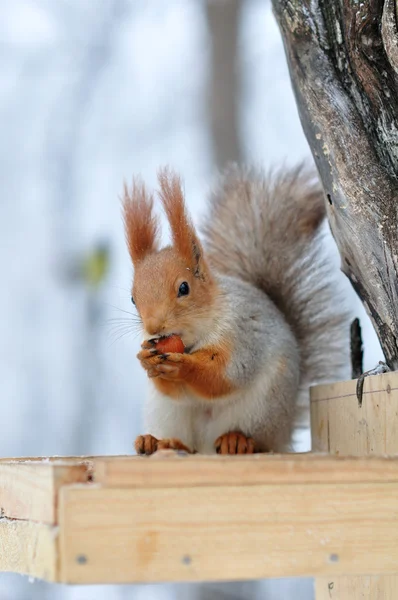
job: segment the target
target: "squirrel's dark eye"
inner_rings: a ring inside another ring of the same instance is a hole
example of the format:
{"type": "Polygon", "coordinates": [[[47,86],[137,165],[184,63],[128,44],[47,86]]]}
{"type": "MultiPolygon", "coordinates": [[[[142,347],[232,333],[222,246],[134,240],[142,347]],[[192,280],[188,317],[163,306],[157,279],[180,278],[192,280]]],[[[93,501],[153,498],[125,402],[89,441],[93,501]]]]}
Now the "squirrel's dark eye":
{"type": "Polygon", "coordinates": [[[132,295],[131,297],[131,301],[134,306],[135,304],[134,298],[132,295]]]}
{"type": "Polygon", "coordinates": [[[179,287],[178,293],[178,297],[184,296],[188,295],[190,290],[187,282],[183,282],[179,287]]]}

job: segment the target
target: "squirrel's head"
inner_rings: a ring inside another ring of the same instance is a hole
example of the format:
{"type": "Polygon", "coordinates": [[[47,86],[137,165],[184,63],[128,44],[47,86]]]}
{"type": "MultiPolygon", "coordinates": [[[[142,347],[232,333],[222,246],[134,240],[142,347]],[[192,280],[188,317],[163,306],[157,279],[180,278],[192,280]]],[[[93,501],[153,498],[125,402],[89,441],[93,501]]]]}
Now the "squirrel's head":
{"type": "Polygon", "coordinates": [[[201,244],[186,210],[181,182],[178,176],[163,168],[158,177],[160,188],[159,193],[171,230],[173,245],[159,250],[159,229],[157,219],[153,212],[153,195],[147,192],[143,184],[135,181],[130,192],[125,188],[123,207],[127,244],[134,268],[134,278],[132,292],[132,299],[141,318],[146,339],[175,334],[179,335],[188,349],[203,337],[203,332],[207,331],[217,293],[217,287],[206,262],[201,244]]]}

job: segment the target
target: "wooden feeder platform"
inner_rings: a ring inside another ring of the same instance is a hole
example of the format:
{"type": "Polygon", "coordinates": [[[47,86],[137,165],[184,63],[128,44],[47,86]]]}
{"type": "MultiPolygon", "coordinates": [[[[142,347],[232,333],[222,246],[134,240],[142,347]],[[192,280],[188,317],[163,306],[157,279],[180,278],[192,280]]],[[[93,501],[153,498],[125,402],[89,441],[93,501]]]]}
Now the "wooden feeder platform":
{"type": "Polygon", "coordinates": [[[314,388],[311,401],[313,443],[318,453],[231,457],[187,455],[164,451],[149,458],[132,456],[0,459],[0,570],[22,573],[49,581],[76,584],[238,580],[277,577],[317,577],[317,598],[398,598],[398,457],[388,457],[394,444],[398,447],[398,377],[396,373],[366,378],[362,408],[358,407],[354,381],[314,388]],[[343,595],[338,588],[368,586],[369,590],[375,581],[378,586],[391,586],[391,595],[343,595]],[[340,437],[354,425],[356,456],[342,456],[338,449],[340,437]],[[370,454],[373,447],[380,456],[358,456],[364,453],[370,454]]]}

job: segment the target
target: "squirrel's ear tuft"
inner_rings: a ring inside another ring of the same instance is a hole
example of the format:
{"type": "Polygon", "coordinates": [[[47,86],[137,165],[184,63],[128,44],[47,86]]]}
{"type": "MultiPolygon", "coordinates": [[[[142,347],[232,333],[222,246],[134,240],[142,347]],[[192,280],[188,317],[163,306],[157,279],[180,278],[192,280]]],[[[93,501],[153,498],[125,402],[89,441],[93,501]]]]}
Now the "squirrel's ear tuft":
{"type": "Polygon", "coordinates": [[[160,190],[159,194],[168,220],[170,224],[173,242],[174,246],[180,255],[186,260],[194,275],[198,277],[204,277],[204,263],[202,247],[193,225],[186,211],[181,179],[178,175],[172,172],[167,168],[163,168],[158,173],[158,178],[160,186],[160,190]]]}
{"type": "Polygon", "coordinates": [[[134,265],[141,260],[148,254],[158,249],[158,221],[156,217],[153,213],[153,195],[147,192],[143,183],[140,180],[134,179],[130,193],[125,183],[124,185],[123,208],[123,213],[127,243],[130,255],[134,265]]]}

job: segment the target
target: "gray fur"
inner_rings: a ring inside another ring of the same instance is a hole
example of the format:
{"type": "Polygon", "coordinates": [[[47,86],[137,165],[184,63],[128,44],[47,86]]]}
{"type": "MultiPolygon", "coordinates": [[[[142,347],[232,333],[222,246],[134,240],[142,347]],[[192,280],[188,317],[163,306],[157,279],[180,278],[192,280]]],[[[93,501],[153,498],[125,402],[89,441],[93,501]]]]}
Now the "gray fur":
{"type": "Polygon", "coordinates": [[[286,352],[291,347],[295,360],[299,356],[296,342],[282,314],[266,295],[246,282],[233,277],[223,276],[219,278],[221,288],[225,291],[228,302],[229,313],[235,316],[231,325],[235,351],[227,371],[227,376],[240,387],[250,383],[263,369],[263,365],[274,356],[279,354],[282,347],[286,352]]]}
{"type": "MultiPolygon", "coordinates": [[[[211,199],[211,207],[203,232],[208,257],[217,271],[249,284],[251,292],[243,293],[244,310],[236,312],[243,315],[235,325],[240,332],[247,330],[241,361],[250,364],[250,371],[258,369],[269,354],[284,346],[285,330],[291,328],[299,350],[300,389],[307,389],[309,384],[336,380],[348,361],[348,315],[334,278],[330,261],[325,256],[321,228],[325,215],[323,193],[313,173],[302,167],[267,174],[251,169],[245,170],[232,165],[221,178],[218,186],[211,199]],[[258,310],[260,323],[250,324],[250,310],[258,310]],[[249,302],[249,297],[258,299],[255,307],[249,302]],[[260,291],[253,297],[253,287],[260,291]],[[270,310],[270,303],[277,311],[270,310]]],[[[239,370],[239,356],[232,367],[239,370]]],[[[231,302],[238,302],[239,298],[233,299],[233,289],[230,294],[231,302]]]]}
{"type": "MultiPolygon", "coordinates": [[[[263,292],[244,281],[224,275],[219,277],[219,283],[225,294],[225,300],[228,307],[226,312],[230,317],[227,327],[229,340],[232,336],[234,350],[226,372],[227,376],[236,386],[239,391],[236,401],[242,406],[237,412],[238,418],[235,428],[254,438],[258,450],[282,450],[287,448],[291,439],[295,413],[295,401],[298,395],[300,372],[299,368],[300,358],[297,342],[283,315],[271,300],[263,292]]],[[[227,403],[231,404],[231,398],[227,398],[227,403]]]]}

